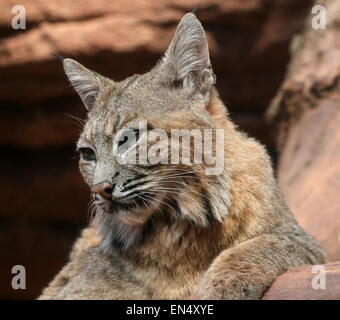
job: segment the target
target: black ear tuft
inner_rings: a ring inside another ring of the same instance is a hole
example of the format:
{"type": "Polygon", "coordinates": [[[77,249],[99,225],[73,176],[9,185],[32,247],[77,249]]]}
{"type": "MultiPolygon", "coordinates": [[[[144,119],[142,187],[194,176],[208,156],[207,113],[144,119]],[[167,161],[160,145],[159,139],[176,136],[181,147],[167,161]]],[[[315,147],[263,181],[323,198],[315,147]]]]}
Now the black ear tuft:
{"type": "Polygon", "coordinates": [[[59,62],[63,62],[65,59],[65,58],[56,52],[54,52],[50,54],[55,58],[55,59],[61,61],[59,62]]]}
{"type": "Polygon", "coordinates": [[[197,11],[201,9],[202,1],[201,1],[195,6],[197,7],[194,7],[191,11],[191,13],[195,14],[196,15],[197,15],[197,11]]]}

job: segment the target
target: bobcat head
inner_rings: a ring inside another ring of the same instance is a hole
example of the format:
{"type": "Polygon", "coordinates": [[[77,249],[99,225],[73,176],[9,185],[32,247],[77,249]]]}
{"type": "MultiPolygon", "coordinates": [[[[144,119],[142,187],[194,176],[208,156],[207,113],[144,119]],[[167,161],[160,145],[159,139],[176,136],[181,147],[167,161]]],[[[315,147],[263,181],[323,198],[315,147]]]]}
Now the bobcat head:
{"type": "MultiPolygon", "coordinates": [[[[216,129],[209,107],[214,91],[215,77],[211,67],[207,41],[202,26],[193,13],[188,13],[183,17],[163,58],[151,71],[142,75],[135,75],[119,82],[114,81],[89,70],[72,59],[67,59],[63,61],[65,71],[71,83],[80,96],[88,112],[88,117],[77,145],[80,155],[79,168],[86,182],[90,187],[93,194],[96,211],[95,223],[103,237],[102,245],[106,248],[115,245],[125,249],[141,243],[146,235],[146,229],[158,219],[162,219],[172,223],[183,221],[189,221],[194,225],[205,227],[212,223],[221,222],[229,204],[228,183],[228,174],[222,171],[219,177],[207,177],[205,170],[208,165],[205,161],[199,164],[174,163],[162,161],[171,158],[171,152],[166,152],[158,163],[140,162],[132,164],[119,161],[133,150],[137,150],[137,159],[144,144],[149,148],[160,141],[150,141],[146,139],[150,130],[161,129],[166,133],[167,143],[171,138],[170,131],[174,129],[189,129],[199,133],[205,129],[216,129]],[[147,123],[144,127],[139,126],[141,122],[147,123]]],[[[180,153],[187,153],[191,159],[193,152],[191,145],[185,150],[179,146],[180,153]]],[[[216,152],[215,145],[210,152],[216,152]]]]}

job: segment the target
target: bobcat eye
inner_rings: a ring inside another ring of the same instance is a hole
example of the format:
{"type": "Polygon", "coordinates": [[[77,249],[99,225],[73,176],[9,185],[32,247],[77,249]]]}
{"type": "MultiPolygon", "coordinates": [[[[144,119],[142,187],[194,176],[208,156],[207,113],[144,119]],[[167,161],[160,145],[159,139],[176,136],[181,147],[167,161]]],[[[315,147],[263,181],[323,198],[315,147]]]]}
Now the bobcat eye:
{"type": "Polygon", "coordinates": [[[82,159],[86,161],[94,161],[96,160],[96,156],[94,151],[92,149],[88,148],[79,148],[79,151],[82,159]]]}

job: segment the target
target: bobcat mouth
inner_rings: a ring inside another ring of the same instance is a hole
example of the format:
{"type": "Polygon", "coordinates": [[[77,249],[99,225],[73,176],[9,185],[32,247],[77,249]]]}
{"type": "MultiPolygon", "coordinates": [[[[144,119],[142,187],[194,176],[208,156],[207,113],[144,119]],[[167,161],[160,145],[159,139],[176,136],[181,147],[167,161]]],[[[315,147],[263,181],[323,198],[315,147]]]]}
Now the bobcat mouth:
{"type": "Polygon", "coordinates": [[[110,200],[104,199],[96,195],[95,198],[95,202],[98,207],[99,207],[107,213],[111,214],[119,210],[128,211],[130,211],[147,205],[146,201],[139,197],[135,197],[128,201],[110,200]]]}

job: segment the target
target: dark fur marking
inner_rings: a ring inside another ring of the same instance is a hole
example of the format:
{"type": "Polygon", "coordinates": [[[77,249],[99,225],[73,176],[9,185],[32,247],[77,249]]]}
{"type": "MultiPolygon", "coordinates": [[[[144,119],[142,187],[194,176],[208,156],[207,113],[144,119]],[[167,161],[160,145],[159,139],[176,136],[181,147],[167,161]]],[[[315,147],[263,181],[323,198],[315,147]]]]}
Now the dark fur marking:
{"type": "Polygon", "coordinates": [[[132,185],[129,186],[123,189],[122,192],[128,191],[133,189],[139,186],[144,185],[150,181],[146,180],[145,181],[141,181],[132,185]]]}
{"type": "Polygon", "coordinates": [[[203,188],[202,193],[201,200],[203,203],[205,211],[206,216],[209,224],[212,224],[217,222],[217,221],[213,213],[211,208],[212,208],[211,202],[209,198],[205,195],[207,194],[205,190],[203,188]]]}
{"type": "Polygon", "coordinates": [[[127,180],[123,183],[123,187],[124,187],[129,183],[143,178],[147,176],[145,174],[141,174],[139,175],[138,175],[133,178],[127,180]]]}

